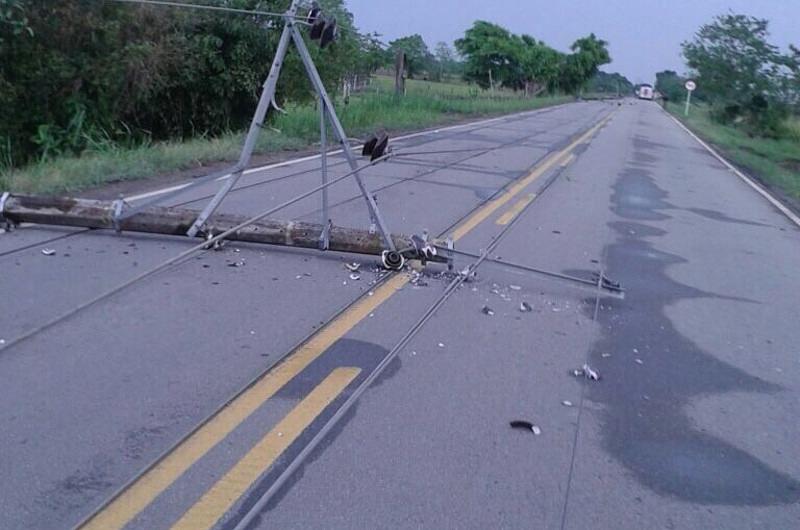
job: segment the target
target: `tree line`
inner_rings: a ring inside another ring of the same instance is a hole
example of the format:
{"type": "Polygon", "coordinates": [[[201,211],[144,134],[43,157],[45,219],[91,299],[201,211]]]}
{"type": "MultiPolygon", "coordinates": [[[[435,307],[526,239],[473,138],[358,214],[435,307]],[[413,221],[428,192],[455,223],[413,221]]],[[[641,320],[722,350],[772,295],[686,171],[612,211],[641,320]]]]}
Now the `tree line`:
{"type": "Polygon", "coordinates": [[[485,87],[496,84],[517,90],[524,89],[536,92],[546,90],[572,93],[581,90],[598,72],[600,66],[611,62],[607,42],[591,34],[574,42],[570,49],[572,53],[562,53],[529,35],[517,35],[498,25],[484,21],[476,21],[472,27],[466,31],[465,36],[455,42],[457,50],[464,58],[464,78],[485,87]]]}
{"type": "Polygon", "coordinates": [[[696,97],[710,105],[712,118],[721,123],[742,127],[751,134],[770,137],[784,136],[786,120],[791,113],[800,113],[800,49],[791,45],[786,53],[769,42],[769,22],[765,19],[733,13],[727,13],[702,26],[691,39],[682,43],[682,53],[690,72],[682,76],[671,70],[660,71],[656,77],[656,89],[669,100],[680,101],[686,97],[685,82],[689,77],[697,81],[696,97]]]}
{"type": "MultiPolygon", "coordinates": [[[[248,124],[280,37],[281,20],[253,15],[231,15],[159,6],[132,5],[100,0],[0,0],[0,106],[4,114],[0,124],[0,166],[20,165],[33,160],[161,140],[186,138],[240,130],[248,124]]],[[[322,0],[323,11],[336,17],[340,30],[336,42],[322,51],[317,45],[309,47],[326,85],[335,92],[342,80],[392,67],[398,50],[407,54],[407,75],[435,80],[454,76],[484,87],[501,87],[533,94],[543,91],[578,92],[597,76],[600,66],[610,62],[607,43],[592,34],[576,41],[568,54],[560,52],[528,35],[516,35],[497,25],[478,20],[453,47],[441,41],[431,52],[420,35],[411,35],[384,44],[377,34],[359,32],[343,0],[322,0]]],[[[279,103],[309,101],[314,96],[297,55],[291,47],[278,86],[279,103]]],[[[281,12],[287,8],[287,0],[225,0],[225,7],[281,12]]],[[[195,3],[219,4],[218,0],[195,0],[195,3]]]]}

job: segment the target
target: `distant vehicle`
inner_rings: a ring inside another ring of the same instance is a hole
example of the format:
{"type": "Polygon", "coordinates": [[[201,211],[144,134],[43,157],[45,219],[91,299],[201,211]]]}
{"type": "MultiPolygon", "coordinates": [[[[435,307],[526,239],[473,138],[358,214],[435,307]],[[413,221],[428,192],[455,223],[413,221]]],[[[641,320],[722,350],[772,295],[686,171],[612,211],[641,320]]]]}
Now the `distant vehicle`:
{"type": "Polygon", "coordinates": [[[644,84],[639,87],[638,91],[638,95],[639,99],[650,100],[654,100],[654,91],[652,86],[648,84],[644,84]]]}

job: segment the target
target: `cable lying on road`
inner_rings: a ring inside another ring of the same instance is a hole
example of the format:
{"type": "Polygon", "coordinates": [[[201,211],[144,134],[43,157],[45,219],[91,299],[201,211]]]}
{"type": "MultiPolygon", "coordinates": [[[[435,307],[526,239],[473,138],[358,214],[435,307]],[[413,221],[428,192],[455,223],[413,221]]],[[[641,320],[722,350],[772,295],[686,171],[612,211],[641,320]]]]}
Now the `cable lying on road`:
{"type": "Polygon", "coordinates": [[[63,321],[85,309],[122,291],[130,286],[182,261],[199,251],[205,251],[213,247],[214,243],[218,242],[239,231],[269,216],[349,177],[381,161],[382,158],[366,164],[355,170],[333,179],[250,218],[220,233],[209,238],[202,243],[194,246],[113,288],[67,311],[45,323],[7,342],[0,351],[6,351],[45,330],[63,321]]]}
{"type": "MultiPolygon", "coordinates": [[[[597,279],[587,279],[549,271],[529,266],[487,257],[485,261],[505,267],[532,273],[548,278],[567,282],[590,288],[597,289],[607,295],[620,299],[624,299],[626,293],[619,284],[606,277],[601,273],[597,274],[597,279]]],[[[436,248],[444,252],[472,258],[480,258],[480,255],[439,245],[435,245],[436,248]]]]}
{"type": "MultiPolygon", "coordinates": [[[[515,227],[534,201],[527,203],[499,233],[480,255],[469,255],[477,259],[453,278],[444,291],[428,308],[419,319],[400,339],[367,378],[363,380],[344,402],[280,474],[264,493],[236,524],[233,530],[246,530],[287,482],[325,438],[339,423],[356,403],[364,392],[375,382],[409,342],[419,333],[424,326],[464,282],[474,275],[480,265],[487,261],[496,261],[489,258],[508,232],[515,227]]],[[[539,193],[540,197],[550,187],[560,173],[557,173],[544,184],[539,193]]],[[[443,251],[450,251],[453,249],[445,247],[443,251]]]]}

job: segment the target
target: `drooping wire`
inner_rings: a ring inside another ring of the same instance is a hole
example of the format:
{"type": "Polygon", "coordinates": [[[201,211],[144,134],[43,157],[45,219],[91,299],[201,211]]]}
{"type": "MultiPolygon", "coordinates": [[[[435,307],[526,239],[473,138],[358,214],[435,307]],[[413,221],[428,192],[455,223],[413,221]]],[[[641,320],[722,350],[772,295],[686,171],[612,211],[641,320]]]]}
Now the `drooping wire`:
{"type": "MultiPolygon", "coordinates": [[[[196,4],[163,0],[112,0],[117,2],[174,7],[223,12],[260,16],[282,18],[289,16],[285,13],[271,12],[266,11],[242,9],[219,6],[196,4]]],[[[298,15],[294,15],[290,17],[298,20],[295,21],[305,24],[305,16],[298,15]]]]}

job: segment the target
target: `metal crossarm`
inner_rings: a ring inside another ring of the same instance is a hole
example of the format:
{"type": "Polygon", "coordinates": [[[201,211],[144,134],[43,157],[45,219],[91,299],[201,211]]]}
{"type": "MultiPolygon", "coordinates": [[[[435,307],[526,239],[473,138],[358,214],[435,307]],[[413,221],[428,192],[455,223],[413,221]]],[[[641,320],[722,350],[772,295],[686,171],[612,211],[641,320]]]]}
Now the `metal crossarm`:
{"type": "MultiPolygon", "coordinates": [[[[341,143],[345,157],[352,170],[358,169],[358,165],[354,154],[351,148],[346,134],[335,112],[334,108],[299,30],[292,20],[287,20],[287,27],[290,28],[295,45],[300,55],[310,79],[321,100],[324,109],[336,135],[341,143]]],[[[380,213],[376,202],[359,173],[355,173],[354,177],[367,204],[372,220],[377,226],[387,248],[392,251],[396,250],[393,243],[387,226],[380,213]]]]}

